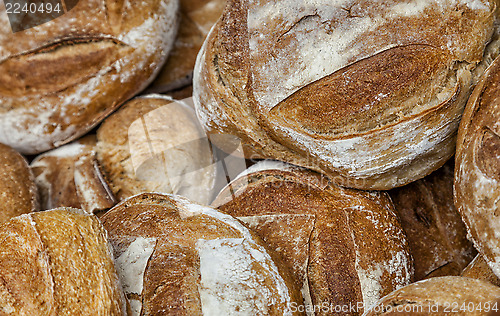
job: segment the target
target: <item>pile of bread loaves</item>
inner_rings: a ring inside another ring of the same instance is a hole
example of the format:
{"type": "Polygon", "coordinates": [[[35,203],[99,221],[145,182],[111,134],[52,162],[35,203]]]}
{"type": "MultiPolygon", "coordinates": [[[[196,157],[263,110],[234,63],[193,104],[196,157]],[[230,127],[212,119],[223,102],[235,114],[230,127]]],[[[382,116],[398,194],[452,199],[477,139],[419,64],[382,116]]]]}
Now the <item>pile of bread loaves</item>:
{"type": "Polygon", "coordinates": [[[3,1],[0,11],[0,315],[446,315],[500,315],[500,56],[500,0],[289,0],[271,1],[237,0],[83,0],[61,2],[64,13],[47,22],[21,30],[11,27],[12,21],[32,23],[36,14],[22,10],[13,13],[16,1],[3,1]]]}

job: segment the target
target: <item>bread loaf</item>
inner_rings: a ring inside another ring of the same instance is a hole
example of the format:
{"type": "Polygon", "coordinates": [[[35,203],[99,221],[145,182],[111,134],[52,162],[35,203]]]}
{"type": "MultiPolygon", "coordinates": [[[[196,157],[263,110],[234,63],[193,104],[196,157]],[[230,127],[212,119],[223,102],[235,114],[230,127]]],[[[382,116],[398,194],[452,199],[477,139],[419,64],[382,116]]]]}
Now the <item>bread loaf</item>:
{"type": "Polygon", "coordinates": [[[494,1],[441,0],[419,1],[283,1],[272,3],[231,0],[200,51],[194,73],[194,98],[198,115],[209,134],[231,134],[240,137],[247,153],[305,166],[326,174],[339,185],[363,189],[388,189],[404,185],[423,177],[442,166],[454,153],[458,124],[470,91],[476,65],[481,62],[485,48],[492,38],[498,3],[494,1]]]}
{"type": "Polygon", "coordinates": [[[483,281],[467,278],[452,276],[432,278],[411,284],[388,295],[382,299],[370,310],[365,314],[366,316],[379,315],[463,315],[469,316],[480,315],[486,315],[490,312],[500,312],[500,307],[496,300],[500,295],[500,288],[483,281]]]}
{"type": "Polygon", "coordinates": [[[204,40],[210,29],[220,16],[225,5],[225,0],[180,0],[180,21],[178,33],[172,49],[166,62],[156,78],[149,87],[147,91],[158,93],[167,92],[191,84],[192,80],[192,75],[197,55],[202,45],[204,40]]]}
{"type": "Polygon", "coordinates": [[[471,242],[467,240],[467,230],[459,214],[454,205],[453,197],[454,165],[452,159],[447,164],[427,177],[400,188],[394,189],[388,192],[391,197],[403,228],[406,233],[411,252],[414,258],[415,274],[416,281],[431,277],[451,275],[459,275],[477,253],[471,242]]]}
{"type": "Polygon", "coordinates": [[[178,0],[128,1],[95,0],[80,0],[65,14],[46,23],[20,32],[11,33],[4,5],[0,10],[0,141],[13,147],[23,153],[39,153],[64,144],[86,133],[120,105],[147,86],[162,65],[172,45],[176,33],[178,0]]]}
{"type": "Polygon", "coordinates": [[[111,249],[107,241],[105,232],[97,217],[85,213],[76,209],[61,208],[54,210],[22,215],[12,219],[0,227],[0,280],[0,315],[127,315],[126,302],[113,262],[111,249]]]}
{"type": "Polygon", "coordinates": [[[370,306],[383,296],[398,288],[408,284],[413,276],[413,266],[406,238],[394,212],[393,206],[387,194],[383,193],[343,189],[331,183],[325,178],[314,172],[281,163],[264,161],[253,166],[226,187],[211,205],[222,211],[236,217],[244,222],[262,238],[291,268],[298,286],[302,288],[302,293],[309,310],[314,311],[316,315],[360,315],[365,307],[370,306]],[[318,308],[324,304],[348,308],[348,313],[318,308]]]}
{"type": "Polygon", "coordinates": [[[207,203],[211,200],[216,171],[210,145],[192,109],[186,104],[180,101],[175,102],[171,98],[158,95],[150,95],[134,99],[126,103],[123,108],[105,120],[97,132],[97,155],[100,165],[113,193],[121,201],[131,196],[144,192],[158,192],[179,194],[203,203],[207,203]]]}
{"type": "Polygon", "coordinates": [[[253,236],[240,222],[229,216],[177,196],[148,193],[135,196],[117,205],[102,217],[103,225],[108,231],[115,250],[115,256],[120,276],[134,315],[301,315],[291,311],[291,303],[300,304],[300,294],[293,290],[293,283],[290,278],[272,258],[258,239],[253,236]]]}
{"type": "Polygon", "coordinates": [[[91,213],[109,209],[117,203],[101,173],[97,162],[95,149],[96,141],[95,135],[89,135],[79,140],[37,156],[31,163],[31,167],[35,175],[35,180],[39,189],[41,201],[41,209],[48,210],[59,207],[70,207],[79,208],[91,213]]]}
{"type": "Polygon", "coordinates": [[[496,286],[500,286],[500,280],[493,272],[484,259],[481,254],[478,254],[470,264],[462,271],[461,276],[466,277],[477,279],[489,282],[496,286]]]}
{"type": "Polygon", "coordinates": [[[11,218],[26,213],[40,210],[37,188],[35,184],[33,174],[25,158],[20,154],[8,146],[0,143],[0,224],[6,222],[11,218]]]}
{"type": "Polygon", "coordinates": [[[457,149],[455,175],[455,203],[467,227],[471,239],[478,250],[484,257],[496,275],[500,277],[500,240],[497,235],[500,230],[500,96],[500,58],[497,58],[487,71],[476,87],[468,103],[460,126],[457,144],[457,149]]]}

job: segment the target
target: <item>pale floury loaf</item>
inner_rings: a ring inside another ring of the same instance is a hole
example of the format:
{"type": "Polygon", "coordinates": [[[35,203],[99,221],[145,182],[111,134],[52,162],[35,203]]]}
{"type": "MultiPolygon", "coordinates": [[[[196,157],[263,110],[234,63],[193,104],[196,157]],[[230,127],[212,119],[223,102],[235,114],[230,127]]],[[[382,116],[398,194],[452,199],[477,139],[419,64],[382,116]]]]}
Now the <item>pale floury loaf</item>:
{"type": "Polygon", "coordinates": [[[197,112],[207,131],[212,134],[232,134],[241,138],[247,155],[277,159],[308,167],[326,174],[340,185],[364,189],[386,189],[401,186],[424,176],[435,170],[453,155],[458,124],[471,87],[484,66],[475,69],[482,60],[485,48],[492,38],[498,3],[493,1],[437,0],[403,1],[286,1],[266,2],[247,0],[232,0],[209,35],[198,57],[194,75],[194,94],[197,112]]]}

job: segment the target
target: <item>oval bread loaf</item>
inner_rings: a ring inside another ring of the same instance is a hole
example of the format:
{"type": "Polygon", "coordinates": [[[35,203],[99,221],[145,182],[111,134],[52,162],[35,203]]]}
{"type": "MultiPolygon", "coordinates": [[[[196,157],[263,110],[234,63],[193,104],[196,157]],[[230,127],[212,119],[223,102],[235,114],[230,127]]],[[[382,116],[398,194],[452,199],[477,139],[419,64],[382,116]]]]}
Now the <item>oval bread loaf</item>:
{"type": "Polygon", "coordinates": [[[198,121],[192,108],[182,101],[176,101],[168,97],[159,95],[149,95],[136,98],[128,102],[118,111],[105,120],[97,132],[97,156],[100,165],[113,193],[120,201],[134,195],[145,192],[155,192],[179,194],[201,203],[208,203],[212,198],[216,169],[210,145],[198,121]]]}
{"type": "Polygon", "coordinates": [[[476,65],[481,62],[485,48],[492,38],[497,8],[496,1],[439,0],[421,1],[283,1],[272,3],[232,0],[207,38],[199,55],[194,73],[194,99],[198,114],[208,134],[233,134],[241,139],[247,154],[289,162],[307,167],[326,174],[339,185],[364,189],[388,189],[401,186],[423,177],[443,165],[454,153],[458,124],[470,91],[476,65]]]}
{"type": "Polygon", "coordinates": [[[15,150],[6,145],[0,143],[0,225],[13,217],[39,210],[40,208],[37,188],[34,180],[34,176],[25,158],[15,150]]]}
{"type": "Polygon", "coordinates": [[[127,315],[127,304],[114,265],[111,248],[107,241],[107,235],[100,222],[96,217],[76,209],[60,208],[54,210],[23,215],[13,218],[0,227],[0,280],[0,315],[127,315]]]}
{"type": "Polygon", "coordinates": [[[162,65],[174,40],[177,26],[178,0],[128,1],[98,0],[80,0],[71,10],[51,21],[20,32],[12,33],[4,6],[0,7],[0,141],[9,145],[24,153],[39,153],[64,144],[86,133],[126,100],[145,88],[162,65]]]}
{"type": "Polygon", "coordinates": [[[314,172],[297,167],[277,162],[263,161],[251,167],[223,190],[212,204],[223,212],[236,217],[244,222],[262,238],[291,268],[298,286],[302,288],[302,293],[309,310],[314,310],[316,315],[331,315],[333,311],[314,308],[327,303],[331,306],[347,306],[349,313],[338,312],[334,315],[359,315],[365,307],[372,305],[383,296],[398,288],[408,284],[413,277],[413,266],[405,235],[399,223],[392,204],[386,193],[368,192],[341,188],[331,183],[325,178],[314,172]]]}
{"type": "Polygon", "coordinates": [[[108,230],[115,252],[117,267],[134,315],[301,315],[297,312],[292,312],[291,304],[301,304],[299,292],[293,289],[293,283],[290,278],[272,258],[260,241],[256,238],[236,219],[178,196],[148,193],[135,196],[122,202],[102,216],[103,226],[108,230]]]}
{"type": "Polygon", "coordinates": [[[485,75],[476,87],[468,103],[460,126],[457,147],[455,175],[455,203],[467,227],[471,239],[478,250],[484,257],[496,275],[500,277],[500,240],[497,235],[500,230],[500,96],[500,57],[487,69],[485,75]]]}

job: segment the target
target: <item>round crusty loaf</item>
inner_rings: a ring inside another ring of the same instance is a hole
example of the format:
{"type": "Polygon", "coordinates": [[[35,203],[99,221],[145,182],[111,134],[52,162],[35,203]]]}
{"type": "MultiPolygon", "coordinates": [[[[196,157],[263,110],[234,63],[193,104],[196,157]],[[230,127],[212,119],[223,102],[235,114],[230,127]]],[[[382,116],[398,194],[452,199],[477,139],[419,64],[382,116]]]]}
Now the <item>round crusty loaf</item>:
{"type": "MultiPolygon", "coordinates": [[[[276,162],[265,161],[253,166],[232,182],[221,192],[212,205],[221,211],[236,217],[244,222],[262,238],[271,248],[281,255],[283,261],[287,263],[293,272],[297,284],[302,290],[303,297],[310,310],[327,302],[332,306],[344,306],[353,307],[354,311],[348,315],[357,315],[363,310],[362,306],[370,306],[383,296],[409,283],[413,273],[413,266],[405,235],[398,221],[388,194],[375,192],[367,192],[337,187],[318,174],[301,168],[276,162]]],[[[315,311],[317,315],[332,315],[332,311],[319,309],[315,311]]],[[[336,315],[346,315],[337,311],[336,315]]]]}
{"type": "Polygon", "coordinates": [[[34,181],[34,176],[25,158],[20,154],[8,146],[0,143],[0,224],[2,224],[11,218],[22,214],[40,210],[37,188],[34,181]]]}
{"type": "Polygon", "coordinates": [[[127,304],[113,262],[111,248],[106,239],[106,232],[97,218],[78,209],[61,208],[53,210],[22,215],[12,219],[0,227],[0,286],[0,315],[9,315],[127,315],[127,304]]]}
{"type": "Polygon", "coordinates": [[[467,230],[459,214],[454,205],[453,196],[454,167],[452,159],[442,167],[423,179],[400,188],[394,189],[388,192],[393,202],[403,228],[406,233],[411,252],[414,259],[415,273],[415,280],[418,281],[426,278],[450,275],[459,275],[477,253],[472,244],[467,238],[467,230]]]}
{"type": "Polygon", "coordinates": [[[95,150],[96,140],[95,135],[90,135],[76,141],[37,156],[31,163],[31,167],[35,176],[35,181],[40,192],[41,208],[47,210],[59,207],[70,207],[79,208],[91,213],[108,209],[115,205],[116,201],[101,173],[97,163],[95,150]]]}
{"type": "Polygon", "coordinates": [[[225,5],[225,0],[180,0],[180,17],[179,30],[175,41],[173,47],[165,64],[155,79],[147,90],[153,92],[160,93],[170,91],[188,85],[192,82],[192,75],[197,55],[202,45],[204,40],[210,29],[220,16],[225,5]]]}
{"type": "Polygon", "coordinates": [[[125,101],[146,87],[163,63],[170,49],[176,33],[178,0],[128,1],[96,0],[80,0],[69,12],[49,22],[20,32],[12,33],[4,6],[0,6],[0,140],[23,153],[38,153],[64,144],[84,134],[125,101]]]}
{"type": "Polygon", "coordinates": [[[273,260],[261,243],[240,222],[229,216],[177,196],[150,193],[135,196],[117,205],[102,217],[103,224],[110,235],[110,240],[114,247],[117,268],[134,315],[302,315],[291,311],[291,304],[300,304],[299,293],[293,290],[291,279],[273,260]]]}
{"type": "Polygon", "coordinates": [[[497,235],[500,230],[500,86],[500,57],[487,69],[484,76],[475,89],[468,103],[460,126],[457,147],[455,175],[455,203],[468,229],[471,239],[478,250],[484,257],[496,275],[500,277],[500,240],[497,235]]]}
{"type": "Polygon", "coordinates": [[[478,254],[461,273],[461,276],[466,277],[477,279],[489,282],[497,286],[500,286],[500,280],[493,272],[486,262],[481,254],[478,254]]]}
{"type": "Polygon", "coordinates": [[[484,281],[461,277],[451,276],[432,278],[415,283],[409,285],[393,292],[382,299],[363,316],[388,315],[419,315],[423,316],[428,315],[438,316],[443,315],[462,315],[466,316],[485,315],[492,311],[500,312],[500,306],[495,300],[500,297],[500,288],[484,281]]]}
{"type": "Polygon", "coordinates": [[[194,98],[198,115],[209,134],[231,134],[241,138],[247,152],[257,156],[285,161],[308,167],[326,174],[337,184],[363,189],[387,189],[403,185],[423,177],[444,164],[454,154],[456,132],[475,74],[471,73],[482,59],[485,47],[492,37],[497,7],[496,1],[481,0],[475,1],[457,0],[402,1],[396,0],[372,1],[283,1],[272,3],[231,0],[200,51],[194,73],[194,98]]]}
{"type": "Polygon", "coordinates": [[[136,98],[128,102],[118,111],[105,120],[97,132],[98,141],[96,149],[99,163],[112,191],[119,200],[123,200],[133,195],[145,192],[155,192],[179,194],[201,203],[208,203],[212,198],[216,170],[210,145],[192,109],[186,103],[174,100],[168,97],[157,95],[150,95],[136,98]]]}

